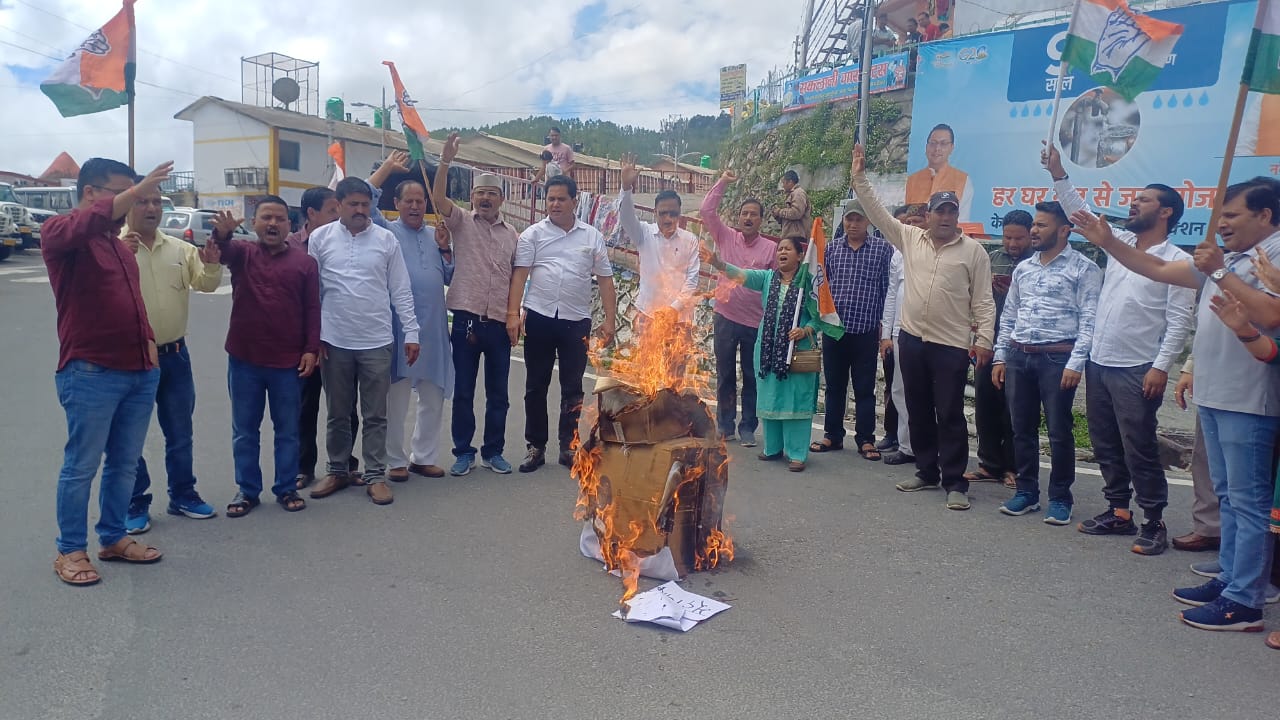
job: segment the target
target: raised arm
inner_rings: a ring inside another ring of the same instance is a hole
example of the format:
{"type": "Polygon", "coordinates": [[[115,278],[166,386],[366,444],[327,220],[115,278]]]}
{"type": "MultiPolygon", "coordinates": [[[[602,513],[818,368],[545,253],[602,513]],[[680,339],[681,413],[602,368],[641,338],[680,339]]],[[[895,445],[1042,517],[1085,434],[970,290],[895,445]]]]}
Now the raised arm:
{"type": "Polygon", "coordinates": [[[187,281],[189,286],[200,292],[211,293],[218,289],[221,283],[222,275],[222,266],[220,262],[220,245],[216,242],[207,242],[205,248],[199,249],[192,245],[184,243],[184,251],[186,262],[185,268],[188,274],[187,281]],[[204,262],[207,257],[209,262],[204,262]]]}
{"type": "Polygon", "coordinates": [[[1071,183],[1061,160],[1060,154],[1056,147],[1043,142],[1044,148],[1041,153],[1041,163],[1049,174],[1053,182],[1058,201],[1067,215],[1071,216],[1078,212],[1093,214],[1092,210],[1079,194],[1075,186],[1071,183]]]}
{"type": "MultiPolygon", "coordinates": [[[[1226,272],[1216,284],[1221,290],[1230,292],[1243,305],[1251,322],[1260,327],[1270,329],[1280,327],[1280,298],[1268,292],[1256,289],[1232,272],[1226,272]]],[[[1222,248],[1216,242],[1206,241],[1197,246],[1194,256],[1195,267],[1202,273],[1212,276],[1216,272],[1225,268],[1225,256],[1222,248]]],[[[1255,248],[1256,257],[1261,258],[1264,254],[1261,248],[1255,248]]],[[[1267,258],[1264,262],[1271,265],[1271,259],[1267,258]]]]}
{"type": "Polygon", "coordinates": [[[407,152],[396,150],[391,153],[379,166],[368,179],[368,183],[376,189],[381,189],[393,172],[406,173],[410,171],[410,157],[407,152]]]}
{"type": "Polygon", "coordinates": [[[701,259],[706,262],[713,268],[722,273],[731,280],[740,284],[745,284],[747,279],[747,272],[736,266],[725,262],[720,258],[716,249],[704,243],[700,250],[701,259]]]}
{"type": "Polygon", "coordinates": [[[851,178],[853,187],[858,198],[867,212],[872,225],[880,230],[887,240],[901,251],[903,247],[904,224],[895,219],[879,200],[870,184],[865,172],[865,161],[863,145],[859,144],[854,147],[851,164],[851,178]]]}
{"type": "Polygon", "coordinates": [[[738,178],[732,171],[726,170],[704,198],[699,209],[699,216],[704,226],[717,243],[724,241],[726,237],[730,237],[735,231],[723,222],[718,213],[719,206],[723,198],[728,184],[736,182],[738,178]]]}
{"type": "Polygon", "coordinates": [[[218,249],[218,259],[221,264],[232,267],[234,273],[236,267],[242,263],[245,251],[243,246],[233,238],[234,230],[243,222],[228,211],[220,211],[215,214],[211,239],[218,249]]]}
{"type": "Polygon", "coordinates": [[[161,182],[167,178],[173,167],[173,162],[169,161],[160,165],[135,186],[111,197],[94,201],[89,207],[51,218],[42,228],[42,252],[48,257],[77,250],[86,246],[90,238],[104,234],[114,234],[117,222],[126,215],[136,202],[137,196],[158,189],[161,182]]]}
{"type": "Polygon", "coordinates": [[[1181,353],[1194,326],[1195,292],[1188,288],[1169,285],[1166,306],[1166,330],[1152,368],[1167,374],[1177,356],[1181,353]]]}
{"type": "Polygon", "coordinates": [[[431,201],[436,211],[441,217],[448,218],[452,215],[455,206],[447,196],[448,178],[448,167],[456,157],[460,144],[458,133],[454,132],[449,135],[444,144],[441,154],[441,158],[431,185],[431,201]]]}
{"type": "Polygon", "coordinates": [[[1074,226],[1073,230],[1106,252],[1116,261],[1133,271],[1158,282],[1194,289],[1201,288],[1201,279],[1191,261],[1183,260],[1171,262],[1140,250],[1123,242],[1116,237],[1109,223],[1087,211],[1078,211],[1070,216],[1074,226]]]}
{"type": "Polygon", "coordinates": [[[622,155],[621,164],[621,189],[618,206],[619,210],[619,223],[624,231],[623,235],[638,249],[647,241],[647,234],[635,211],[633,192],[639,173],[636,167],[634,154],[629,153],[622,155]]]}

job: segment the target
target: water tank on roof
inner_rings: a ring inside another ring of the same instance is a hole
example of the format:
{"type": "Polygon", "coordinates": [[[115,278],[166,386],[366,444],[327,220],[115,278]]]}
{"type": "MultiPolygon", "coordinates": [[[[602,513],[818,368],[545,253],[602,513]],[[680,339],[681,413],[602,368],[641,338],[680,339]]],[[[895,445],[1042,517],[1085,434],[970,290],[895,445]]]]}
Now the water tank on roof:
{"type": "Polygon", "coordinates": [[[327,120],[336,121],[343,121],[346,116],[344,102],[341,98],[333,97],[326,101],[325,109],[325,116],[327,120]]]}
{"type": "Polygon", "coordinates": [[[711,168],[711,157],[708,155],[702,155],[699,162],[700,167],[705,168],[711,168]]]}
{"type": "Polygon", "coordinates": [[[373,127],[380,129],[384,127],[384,110],[381,108],[375,108],[373,112],[374,114],[374,120],[373,127]]]}

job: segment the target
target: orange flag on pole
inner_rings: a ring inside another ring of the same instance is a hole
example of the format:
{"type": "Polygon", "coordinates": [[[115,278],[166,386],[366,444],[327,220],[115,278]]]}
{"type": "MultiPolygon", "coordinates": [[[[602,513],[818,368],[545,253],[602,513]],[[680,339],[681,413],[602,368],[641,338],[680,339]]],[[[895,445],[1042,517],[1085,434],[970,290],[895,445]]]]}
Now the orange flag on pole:
{"type": "Polygon", "coordinates": [[[414,107],[415,101],[411,99],[399,77],[398,72],[393,62],[384,60],[383,64],[389,67],[393,83],[396,101],[410,154],[410,159],[416,161],[426,158],[422,143],[428,138],[429,134],[418,113],[414,107]]]}
{"type": "Polygon", "coordinates": [[[810,242],[805,254],[804,266],[812,278],[812,291],[808,302],[810,314],[816,318],[822,331],[836,340],[844,335],[843,324],[837,312],[829,284],[825,276],[825,238],[824,225],[821,217],[816,217],[813,222],[810,242]]]}

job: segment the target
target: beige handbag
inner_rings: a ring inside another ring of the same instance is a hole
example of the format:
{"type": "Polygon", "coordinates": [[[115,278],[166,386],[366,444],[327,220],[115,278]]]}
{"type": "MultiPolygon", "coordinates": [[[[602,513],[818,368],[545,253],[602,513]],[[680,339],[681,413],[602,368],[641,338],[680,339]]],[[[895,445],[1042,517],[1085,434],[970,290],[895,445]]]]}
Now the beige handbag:
{"type": "Polygon", "coordinates": [[[791,373],[815,373],[820,371],[822,352],[819,348],[805,350],[797,350],[793,351],[792,357],[789,369],[791,373]]]}

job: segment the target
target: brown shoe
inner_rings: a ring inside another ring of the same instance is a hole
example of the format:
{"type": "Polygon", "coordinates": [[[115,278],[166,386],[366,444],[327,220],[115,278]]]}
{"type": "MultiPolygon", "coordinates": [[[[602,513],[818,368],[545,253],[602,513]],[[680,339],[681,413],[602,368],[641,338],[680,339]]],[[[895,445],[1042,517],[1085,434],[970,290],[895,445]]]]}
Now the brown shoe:
{"type": "Polygon", "coordinates": [[[425,477],[434,478],[440,478],[445,476],[445,470],[439,466],[433,465],[420,465],[411,463],[408,468],[408,471],[425,477]]]}
{"type": "Polygon", "coordinates": [[[407,468],[403,467],[399,468],[392,468],[388,470],[387,476],[390,481],[397,482],[406,482],[409,478],[409,472],[407,468]]]}
{"type": "Polygon", "coordinates": [[[350,484],[350,476],[344,473],[329,473],[322,478],[312,489],[309,494],[311,498],[318,499],[327,497],[343,489],[347,488],[350,484]]]}
{"type": "Polygon", "coordinates": [[[1220,546],[1220,538],[1203,536],[1193,532],[1172,539],[1172,544],[1175,549],[1190,552],[1215,551],[1219,550],[1220,546]]]}
{"type": "Polygon", "coordinates": [[[367,489],[367,493],[374,504],[381,505],[390,505],[394,500],[392,492],[388,483],[381,481],[368,483],[367,489]]]}

